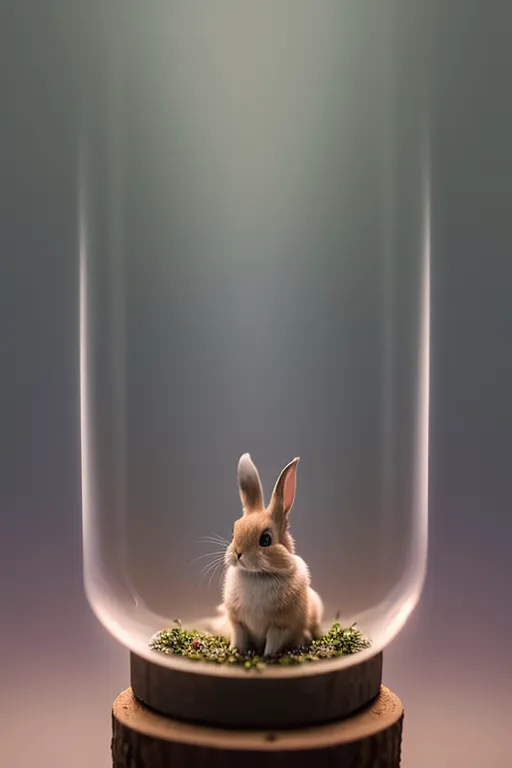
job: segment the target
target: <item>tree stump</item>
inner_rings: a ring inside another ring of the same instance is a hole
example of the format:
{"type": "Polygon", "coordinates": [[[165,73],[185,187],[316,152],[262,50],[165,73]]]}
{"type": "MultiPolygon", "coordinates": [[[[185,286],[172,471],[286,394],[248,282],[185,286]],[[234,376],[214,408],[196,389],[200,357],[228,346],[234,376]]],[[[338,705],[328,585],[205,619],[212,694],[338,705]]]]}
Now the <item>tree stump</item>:
{"type": "Polygon", "coordinates": [[[292,730],[230,730],[175,720],[150,710],[136,698],[130,688],[121,693],[113,704],[113,731],[112,746],[113,768],[263,768],[287,768],[316,765],[326,768],[399,768],[400,763],[403,710],[400,699],[383,685],[376,699],[362,710],[352,716],[333,723],[292,730]]]}

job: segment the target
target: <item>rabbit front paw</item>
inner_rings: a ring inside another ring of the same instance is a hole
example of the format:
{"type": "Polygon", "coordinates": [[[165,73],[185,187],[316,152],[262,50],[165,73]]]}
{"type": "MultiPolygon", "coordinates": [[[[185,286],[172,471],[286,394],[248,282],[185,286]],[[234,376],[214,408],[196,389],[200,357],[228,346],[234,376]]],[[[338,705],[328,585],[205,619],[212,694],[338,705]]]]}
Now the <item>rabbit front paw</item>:
{"type": "Polygon", "coordinates": [[[244,654],[249,650],[249,634],[244,626],[238,623],[232,623],[231,642],[230,649],[236,649],[239,653],[244,654]]]}
{"type": "Polygon", "coordinates": [[[296,633],[288,628],[275,627],[271,627],[267,633],[264,652],[264,656],[269,657],[275,656],[291,647],[296,633]]]}

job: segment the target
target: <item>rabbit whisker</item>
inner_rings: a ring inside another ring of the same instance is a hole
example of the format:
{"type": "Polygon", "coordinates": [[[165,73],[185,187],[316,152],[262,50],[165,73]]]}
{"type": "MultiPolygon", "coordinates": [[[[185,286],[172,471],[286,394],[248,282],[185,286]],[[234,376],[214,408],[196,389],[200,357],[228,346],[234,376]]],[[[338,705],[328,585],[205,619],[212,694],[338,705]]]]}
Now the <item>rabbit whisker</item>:
{"type": "Polygon", "coordinates": [[[214,576],[216,570],[221,567],[222,563],[223,565],[223,560],[219,561],[209,564],[206,568],[198,584],[198,588],[209,573],[213,573],[214,576]]]}
{"type": "Polygon", "coordinates": [[[207,553],[200,556],[191,561],[191,563],[194,563],[198,561],[207,557],[224,555],[225,551],[226,550],[218,550],[218,551],[207,553]]]}
{"type": "Polygon", "coordinates": [[[215,575],[216,575],[221,564],[219,563],[213,570],[210,576],[209,582],[208,584],[208,588],[210,588],[212,581],[215,575]]]}
{"type": "Polygon", "coordinates": [[[212,543],[229,544],[229,541],[220,536],[214,535],[216,536],[211,536],[201,537],[200,539],[196,540],[196,543],[201,543],[208,542],[212,543]]]}
{"type": "Polygon", "coordinates": [[[208,563],[204,566],[203,567],[200,572],[203,573],[204,571],[208,571],[209,568],[222,563],[224,562],[224,556],[220,557],[220,556],[213,560],[209,563],[208,563]]]}

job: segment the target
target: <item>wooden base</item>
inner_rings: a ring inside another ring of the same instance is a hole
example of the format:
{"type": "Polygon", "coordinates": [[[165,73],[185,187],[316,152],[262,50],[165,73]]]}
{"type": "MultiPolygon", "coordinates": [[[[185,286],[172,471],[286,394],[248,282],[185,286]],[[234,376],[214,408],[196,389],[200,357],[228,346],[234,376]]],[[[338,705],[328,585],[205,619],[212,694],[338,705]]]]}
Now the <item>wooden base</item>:
{"type": "MultiPolygon", "coordinates": [[[[314,765],[326,768],[399,768],[400,762],[403,710],[400,699],[382,685],[379,695],[370,706],[349,718],[331,724],[289,731],[255,731],[229,730],[180,722],[156,713],[137,700],[130,688],[125,691],[115,700],[113,707],[113,731],[112,746],[113,768],[262,768],[297,768],[314,765]]],[[[240,701],[238,706],[243,707],[245,702],[240,701]]]]}
{"type": "Polygon", "coordinates": [[[263,729],[270,727],[274,729],[308,727],[342,719],[363,708],[378,696],[382,680],[382,652],[347,666],[332,660],[301,665],[268,667],[263,671],[238,669],[230,665],[215,665],[185,660],[185,664],[170,668],[131,653],[131,687],[136,697],[150,708],[164,715],[183,721],[232,728],[263,729]]]}

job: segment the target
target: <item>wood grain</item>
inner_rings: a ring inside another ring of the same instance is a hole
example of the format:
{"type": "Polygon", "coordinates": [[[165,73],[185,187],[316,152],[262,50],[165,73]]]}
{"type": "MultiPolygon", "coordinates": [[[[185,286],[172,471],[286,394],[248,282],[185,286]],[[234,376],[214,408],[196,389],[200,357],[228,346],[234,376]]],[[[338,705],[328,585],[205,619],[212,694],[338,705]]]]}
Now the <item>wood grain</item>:
{"type": "Polygon", "coordinates": [[[350,718],[335,723],[297,730],[263,730],[255,731],[222,729],[181,722],[158,714],[143,705],[129,688],[120,695],[113,704],[113,731],[112,746],[113,768],[260,768],[296,768],[314,765],[316,760],[324,768],[399,768],[400,762],[403,709],[399,698],[385,687],[381,687],[379,695],[372,704],[350,718]]]}

